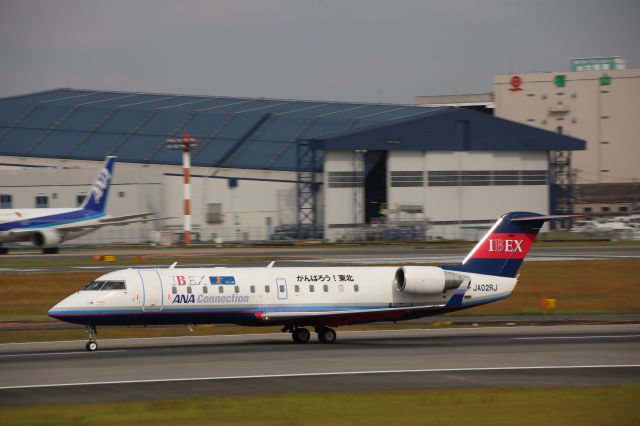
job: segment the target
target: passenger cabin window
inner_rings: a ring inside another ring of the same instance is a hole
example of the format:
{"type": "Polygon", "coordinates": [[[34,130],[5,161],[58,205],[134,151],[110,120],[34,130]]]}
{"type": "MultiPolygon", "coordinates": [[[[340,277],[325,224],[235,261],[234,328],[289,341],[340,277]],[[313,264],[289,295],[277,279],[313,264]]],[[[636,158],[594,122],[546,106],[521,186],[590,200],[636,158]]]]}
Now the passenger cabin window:
{"type": "Polygon", "coordinates": [[[269,293],[270,292],[270,288],[267,284],[265,287],[265,293],[269,293]]]}
{"type": "Polygon", "coordinates": [[[203,293],[206,293],[204,294],[208,293],[208,288],[207,286],[203,286],[203,293]]]}
{"type": "Polygon", "coordinates": [[[285,291],[285,287],[284,285],[280,285],[279,287],[279,291],[280,293],[284,293],[285,291]]]}
{"type": "Polygon", "coordinates": [[[98,290],[125,290],[126,286],[124,281],[95,281],[86,285],[82,290],[89,290],[93,291],[98,290]]]}
{"type": "Polygon", "coordinates": [[[294,290],[295,292],[299,292],[300,290],[300,286],[296,284],[295,286],[294,284],[294,290]]]}
{"type": "Polygon", "coordinates": [[[234,286],[234,291],[235,293],[239,293],[240,289],[239,291],[239,286],[234,286]]]}
{"type": "Polygon", "coordinates": [[[324,292],[328,292],[329,288],[328,289],[328,285],[324,284],[326,285],[323,285],[323,290],[324,292]]]}
{"type": "Polygon", "coordinates": [[[219,293],[224,293],[224,288],[221,284],[219,287],[218,285],[219,293]]]}
{"type": "Polygon", "coordinates": [[[357,292],[359,291],[359,286],[360,285],[356,284],[354,286],[354,291],[357,292]]]}
{"type": "Polygon", "coordinates": [[[250,291],[251,293],[255,293],[255,286],[253,285],[250,286],[250,291]]]}
{"type": "Polygon", "coordinates": [[[172,294],[177,294],[177,289],[176,287],[172,287],[172,294]]]}
{"type": "Polygon", "coordinates": [[[192,293],[192,289],[191,287],[187,287],[187,293],[190,294],[192,293]]]}
{"type": "Polygon", "coordinates": [[[338,290],[339,292],[343,292],[344,290],[344,285],[340,284],[338,286],[338,290]]]}
{"type": "Polygon", "coordinates": [[[314,285],[310,285],[309,288],[309,290],[312,294],[315,290],[315,289],[314,285]]]}

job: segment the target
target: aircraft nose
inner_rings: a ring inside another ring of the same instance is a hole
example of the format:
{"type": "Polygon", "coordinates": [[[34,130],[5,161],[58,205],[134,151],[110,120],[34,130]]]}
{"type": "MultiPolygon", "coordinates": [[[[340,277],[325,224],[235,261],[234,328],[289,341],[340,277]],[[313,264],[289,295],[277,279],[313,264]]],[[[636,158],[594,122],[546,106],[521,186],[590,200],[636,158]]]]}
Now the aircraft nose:
{"type": "Polygon", "coordinates": [[[48,312],[48,316],[56,318],[61,314],[68,309],[73,306],[72,302],[74,297],[72,295],[57,303],[57,304],[50,308],[48,312]]]}

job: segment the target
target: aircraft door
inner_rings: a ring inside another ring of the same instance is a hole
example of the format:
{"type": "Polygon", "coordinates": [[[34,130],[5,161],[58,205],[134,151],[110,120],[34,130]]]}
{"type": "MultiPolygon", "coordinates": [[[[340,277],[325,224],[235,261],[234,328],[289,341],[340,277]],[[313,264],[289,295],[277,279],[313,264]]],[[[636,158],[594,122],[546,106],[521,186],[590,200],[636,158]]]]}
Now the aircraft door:
{"type": "Polygon", "coordinates": [[[143,306],[143,311],[161,311],[163,307],[163,290],[161,278],[157,270],[138,270],[141,279],[144,293],[143,306]]]}
{"type": "Polygon", "coordinates": [[[285,278],[276,278],[276,287],[277,299],[282,300],[286,300],[288,297],[288,293],[287,282],[285,278]]]}

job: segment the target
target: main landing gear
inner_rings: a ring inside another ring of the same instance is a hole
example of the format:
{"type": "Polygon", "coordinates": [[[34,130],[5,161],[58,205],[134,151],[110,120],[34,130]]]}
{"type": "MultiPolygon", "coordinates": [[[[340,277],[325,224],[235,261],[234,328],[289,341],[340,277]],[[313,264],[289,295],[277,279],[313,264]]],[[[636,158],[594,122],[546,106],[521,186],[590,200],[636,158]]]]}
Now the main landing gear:
{"type": "Polygon", "coordinates": [[[97,333],[95,325],[86,325],[87,332],[89,337],[89,341],[87,342],[85,347],[87,351],[92,352],[97,350],[98,348],[96,337],[97,333]]]}
{"type": "MultiPolygon", "coordinates": [[[[303,327],[286,326],[282,329],[283,333],[288,331],[292,333],[292,338],[295,343],[308,343],[310,339],[310,331],[303,327]]],[[[324,343],[334,343],[337,337],[336,332],[332,329],[328,327],[320,326],[322,327],[316,327],[315,331],[317,334],[319,342],[324,343]]]]}

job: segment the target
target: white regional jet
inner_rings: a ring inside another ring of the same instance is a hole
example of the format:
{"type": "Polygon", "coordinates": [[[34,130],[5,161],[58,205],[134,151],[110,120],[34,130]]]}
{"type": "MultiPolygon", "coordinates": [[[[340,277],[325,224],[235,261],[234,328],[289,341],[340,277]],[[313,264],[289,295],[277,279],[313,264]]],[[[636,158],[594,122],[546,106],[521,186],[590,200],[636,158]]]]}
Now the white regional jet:
{"type": "Polygon", "coordinates": [[[85,325],[89,335],[87,351],[96,351],[96,326],[121,325],[199,324],[226,323],[255,326],[282,325],[282,332],[291,332],[294,343],[307,343],[310,338],[309,326],[314,329],[321,343],[333,343],[337,336],[332,327],[381,321],[399,321],[446,313],[497,301],[508,297],[516,287],[518,270],[544,222],[567,216],[548,216],[526,212],[512,212],[502,216],[459,265],[382,267],[272,267],[273,263],[266,267],[238,268],[175,268],[175,262],[170,268],[152,269],[124,269],[105,274],[51,308],[47,315],[60,320],[85,325]]]}
{"type": "MultiPolygon", "coordinates": [[[[107,156],[90,190],[90,194],[79,208],[66,208],[0,209],[0,244],[8,242],[30,241],[35,246],[42,249],[43,253],[57,253],[59,243],[82,236],[104,226],[115,225],[121,226],[133,223],[165,219],[161,218],[147,219],[153,212],[114,217],[105,214],[115,160],[115,156],[107,156]]],[[[8,248],[0,246],[0,254],[8,254],[8,248]]]]}

